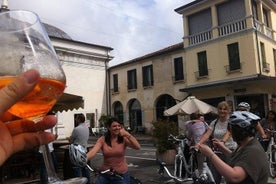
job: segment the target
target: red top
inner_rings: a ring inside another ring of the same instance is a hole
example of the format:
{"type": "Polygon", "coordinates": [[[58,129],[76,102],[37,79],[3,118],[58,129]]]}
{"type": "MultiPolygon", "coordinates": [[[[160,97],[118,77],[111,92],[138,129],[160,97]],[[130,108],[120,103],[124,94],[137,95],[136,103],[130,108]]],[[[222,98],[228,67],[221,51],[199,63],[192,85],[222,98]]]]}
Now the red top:
{"type": "Polygon", "coordinates": [[[127,163],[125,157],[126,142],[124,140],[120,145],[117,141],[112,142],[112,147],[108,146],[105,141],[105,137],[103,136],[97,140],[96,144],[100,144],[104,158],[103,164],[102,167],[103,170],[109,169],[111,168],[115,170],[116,172],[124,174],[125,173],[128,171],[127,163]]]}

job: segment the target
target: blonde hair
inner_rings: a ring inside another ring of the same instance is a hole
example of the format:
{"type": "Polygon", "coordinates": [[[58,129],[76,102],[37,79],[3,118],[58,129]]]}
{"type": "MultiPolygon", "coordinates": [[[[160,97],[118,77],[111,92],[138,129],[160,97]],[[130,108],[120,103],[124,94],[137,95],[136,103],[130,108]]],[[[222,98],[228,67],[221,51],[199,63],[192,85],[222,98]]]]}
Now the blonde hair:
{"type": "Polygon", "coordinates": [[[231,111],[230,110],[229,104],[225,101],[223,101],[219,103],[218,102],[217,109],[225,108],[227,111],[231,111]]]}

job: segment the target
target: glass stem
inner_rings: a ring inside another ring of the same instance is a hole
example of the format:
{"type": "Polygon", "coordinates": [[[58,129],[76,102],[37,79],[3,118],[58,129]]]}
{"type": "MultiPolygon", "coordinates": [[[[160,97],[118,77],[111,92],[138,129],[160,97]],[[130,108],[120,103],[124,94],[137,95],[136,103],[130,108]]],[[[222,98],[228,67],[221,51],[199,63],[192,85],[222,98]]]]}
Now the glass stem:
{"type": "Polygon", "coordinates": [[[48,144],[41,146],[43,155],[44,162],[45,164],[46,170],[48,177],[48,183],[52,183],[54,182],[61,181],[57,176],[52,159],[52,157],[49,149],[48,144]]]}

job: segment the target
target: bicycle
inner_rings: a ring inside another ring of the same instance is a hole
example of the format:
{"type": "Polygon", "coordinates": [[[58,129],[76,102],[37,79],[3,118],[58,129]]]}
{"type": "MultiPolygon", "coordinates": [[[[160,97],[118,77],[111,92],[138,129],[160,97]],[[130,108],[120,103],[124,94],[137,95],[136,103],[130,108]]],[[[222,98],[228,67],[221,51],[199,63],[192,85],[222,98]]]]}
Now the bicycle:
{"type": "MultiPolygon", "coordinates": [[[[95,173],[95,179],[97,175],[104,175],[117,177],[118,179],[123,180],[123,174],[121,174],[116,171],[112,168],[111,168],[104,170],[94,169],[89,166],[91,165],[88,165],[86,156],[86,152],[83,146],[71,144],[70,146],[69,144],[69,153],[70,161],[76,166],[83,167],[87,167],[91,172],[95,173]]],[[[142,184],[142,182],[138,179],[132,176],[130,176],[130,184],[142,184]]]]}
{"type": "Polygon", "coordinates": [[[270,133],[270,138],[267,149],[266,153],[268,158],[269,164],[270,175],[273,179],[274,178],[276,177],[276,147],[274,137],[276,135],[276,131],[274,130],[267,129],[267,132],[270,133]]]}
{"type": "Polygon", "coordinates": [[[175,157],[174,168],[173,174],[171,173],[166,165],[166,163],[160,160],[157,160],[157,164],[158,163],[160,167],[158,173],[163,177],[165,173],[177,183],[185,183],[192,182],[197,184],[202,183],[200,184],[207,183],[215,183],[213,176],[206,162],[203,163],[203,170],[201,174],[199,175],[196,161],[196,154],[197,150],[193,149],[190,152],[190,156],[188,162],[183,151],[185,147],[185,146],[189,146],[189,144],[190,140],[184,135],[177,136],[169,135],[168,139],[172,141],[176,144],[176,147],[177,153],[175,157]]]}

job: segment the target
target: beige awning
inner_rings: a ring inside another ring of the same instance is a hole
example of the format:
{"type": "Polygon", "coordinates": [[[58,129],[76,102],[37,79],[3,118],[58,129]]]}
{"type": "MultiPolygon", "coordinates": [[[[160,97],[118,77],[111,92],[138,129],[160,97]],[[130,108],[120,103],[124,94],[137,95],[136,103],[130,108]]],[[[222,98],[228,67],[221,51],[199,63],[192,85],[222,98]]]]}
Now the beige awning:
{"type": "Polygon", "coordinates": [[[164,111],[164,115],[167,116],[185,114],[200,113],[204,114],[212,112],[215,113],[217,113],[217,109],[214,107],[200,100],[193,96],[189,96],[188,98],[183,101],[179,103],[164,111]]]}
{"type": "Polygon", "coordinates": [[[75,95],[73,94],[63,93],[62,95],[57,102],[54,107],[53,107],[51,111],[56,112],[66,111],[76,109],[83,108],[84,106],[84,101],[82,96],[75,95]]]}

